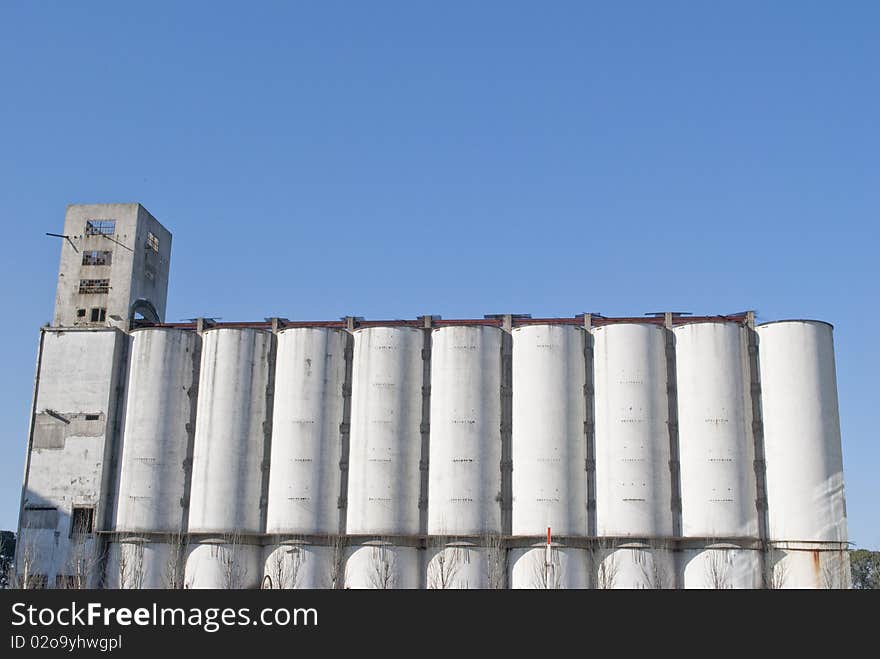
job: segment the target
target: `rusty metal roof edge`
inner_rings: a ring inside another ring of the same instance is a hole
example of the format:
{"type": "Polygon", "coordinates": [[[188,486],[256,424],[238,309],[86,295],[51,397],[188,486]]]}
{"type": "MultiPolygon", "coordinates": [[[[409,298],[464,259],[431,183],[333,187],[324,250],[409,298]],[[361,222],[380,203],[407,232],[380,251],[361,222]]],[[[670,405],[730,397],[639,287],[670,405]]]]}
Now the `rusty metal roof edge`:
{"type": "MultiPolygon", "coordinates": [[[[636,316],[608,317],[593,315],[591,321],[592,326],[597,327],[614,324],[633,324],[662,325],[665,318],[658,316],[636,316]]],[[[513,327],[521,327],[537,325],[580,325],[583,321],[583,315],[567,317],[533,318],[517,317],[511,318],[513,327]]],[[[730,315],[704,316],[675,316],[672,323],[676,326],[687,324],[711,322],[729,322],[744,323],[747,319],[747,313],[739,313],[730,315]]],[[[503,322],[502,318],[454,318],[433,320],[432,327],[469,326],[502,326],[503,322]]],[[[407,327],[424,328],[424,321],[421,317],[415,319],[373,320],[359,320],[355,322],[355,329],[378,327],[407,327]]],[[[346,322],[341,320],[323,321],[307,321],[279,319],[278,326],[279,330],[291,328],[346,328],[346,322]]],[[[214,322],[204,329],[271,329],[272,321],[259,321],[214,322]]],[[[157,323],[145,322],[137,322],[132,330],[155,328],[194,330],[197,326],[196,322],[157,323]]],[[[779,320],[774,322],[795,322],[797,321],[779,320]]],[[[799,321],[803,322],[826,322],[824,321],[799,321]]]]}

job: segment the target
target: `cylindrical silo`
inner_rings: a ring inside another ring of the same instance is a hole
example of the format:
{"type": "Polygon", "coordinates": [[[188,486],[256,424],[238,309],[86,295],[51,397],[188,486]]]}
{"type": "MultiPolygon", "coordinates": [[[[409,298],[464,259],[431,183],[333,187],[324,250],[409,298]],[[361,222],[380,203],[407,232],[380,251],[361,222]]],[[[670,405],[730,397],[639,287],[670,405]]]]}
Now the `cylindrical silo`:
{"type": "Polygon", "coordinates": [[[681,325],[674,329],[677,379],[679,443],[681,474],[682,528],[684,536],[710,538],[757,537],[758,527],[749,371],[748,364],[747,338],[743,327],[733,322],[706,322],[681,325]]]}
{"type": "Polygon", "coordinates": [[[824,322],[792,320],[771,323],[758,326],[760,369],[769,528],[770,540],[792,542],[847,542],[844,486],[832,326],[824,322]]]}
{"type": "Polygon", "coordinates": [[[130,361],[116,524],[117,531],[185,532],[185,507],[186,462],[195,424],[201,339],[196,332],[172,329],[157,328],[133,330],[130,361]]]}
{"type": "Polygon", "coordinates": [[[425,585],[427,589],[486,589],[490,581],[489,566],[487,559],[488,549],[463,542],[448,543],[444,546],[430,546],[427,550],[427,557],[425,585]]]}
{"type": "Polygon", "coordinates": [[[268,406],[270,362],[272,335],[267,332],[250,329],[211,329],[204,332],[194,453],[192,487],[188,530],[193,533],[261,532],[261,497],[264,448],[269,430],[268,406]]]}
{"type": "Polygon", "coordinates": [[[585,334],[581,328],[563,325],[530,325],[512,330],[512,480],[513,502],[512,520],[513,534],[542,536],[550,526],[555,536],[587,535],[587,495],[585,423],[585,334]]]}
{"type": "Polygon", "coordinates": [[[291,328],[278,333],[276,362],[267,522],[267,533],[329,534],[337,532],[339,525],[340,468],[341,446],[340,426],[343,421],[343,389],[345,382],[345,353],[349,336],[345,331],[319,328],[291,328]]]}
{"type": "Polygon", "coordinates": [[[345,575],[345,587],[352,589],[415,589],[419,587],[419,549],[409,546],[394,546],[386,542],[376,541],[353,547],[347,561],[345,575]]]}
{"type": "Polygon", "coordinates": [[[502,331],[494,327],[451,326],[434,330],[431,361],[430,446],[428,512],[428,533],[462,535],[501,531],[501,353],[502,331]]]}
{"type": "Polygon", "coordinates": [[[755,549],[724,543],[720,543],[706,548],[694,549],[684,549],[683,554],[683,585],[685,589],[757,589],[762,587],[763,583],[760,551],[755,549]]]}
{"type": "Polygon", "coordinates": [[[609,549],[597,548],[594,552],[594,587],[598,589],[670,589],[675,587],[676,579],[673,555],[669,550],[639,543],[626,543],[609,549]]]}
{"type": "Polygon", "coordinates": [[[594,329],[594,376],[597,528],[599,535],[655,537],[671,536],[673,532],[672,520],[669,436],[665,329],[656,325],[635,323],[603,326],[594,329]]]}
{"type": "Polygon", "coordinates": [[[335,588],[335,580],[344,578],[345,558],[341,553],[342,549],[330,546],[318,546],[295,541],[290,541],[265,547],[266,558],[264,564],[264,582],[266,588],[279,589],[328,589],[335,588]]]}
{"type": "Polygon", "coordinates": [[[407,327],[375,327],[354,331],[353,375],[347,510],[347,533],[352,534],[419,534],[419,516],[423,364],[422,358],[423,334],[421,330],[407,327]]]}
{"type": "Polygon", "coordinates": [[[249,544],[246,538],[228,534],[224,537],[204,540],[192,546],[186,561],[185,576],[185,588],[196,589],[253,589],[259,587],[262,576],[262,548],[254,544],[249,544]]]}
{"type": "Polygon", "coordinates": [[[537,544],[528,548],[516,548],[511,550],[509,560],[510,568],[510,588],[515,589],[584,589],[588,587],[588,552],[584,549],[561,546],[555,543],[550,546],[549,566],[546,544],[537,544]]]}

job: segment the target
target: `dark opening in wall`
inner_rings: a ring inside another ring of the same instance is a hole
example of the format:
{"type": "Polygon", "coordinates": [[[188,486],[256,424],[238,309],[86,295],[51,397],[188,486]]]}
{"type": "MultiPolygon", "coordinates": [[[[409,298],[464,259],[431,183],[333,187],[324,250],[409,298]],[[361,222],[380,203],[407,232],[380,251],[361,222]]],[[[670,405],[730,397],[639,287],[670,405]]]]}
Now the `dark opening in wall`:
{"type": "Polygon", "coordinates": [[[90,318],[91,322],[103,322],[106,317],[106,308],[91,308],[91,316],[90,318]]]}
{"type": "Polygon", "coordinates": [[[58,511],[56,507],[26,505],[22,514],[22,527],[29,529],[55,529],[58,524],[58,511]]]}
{"type": "Polygon", "coordinates": [[[109,219],[111,220],[90,220],[86,222],[85,235],[114,235],[115,231],[115,220],[109,219]]]}
{"type": "Polygon", "coordinates": [[[86,309],[78,309],[77,312],[77,317],[82,318],[84,318],[86,315],[86,309]]]}
{"type": "Polygon", "coordinates": [[[100,416],[97,414],[87,414],[85,418],[88,421],[95,421],[99,420],[100,416]]]}
{"type": "Polygon", "coordinates": [[[91,534],[93,530],[94,507],[73,507],[72,511],[70,536],[81,534],[91,534]]]}
{"type": "Polygon", "coordinates": [[[81,279],[79,286],[79,293],[82,294],[96,294],[94,293],[103,294],[109,292],[109,279],[81,279]]]}
{"type": "Polygon", "coordinates": [[[103,251],[93,250],[91,251],[84,251],[83,254],[82,265],[110,265],[112,261],[112,251],[103,251]]]}

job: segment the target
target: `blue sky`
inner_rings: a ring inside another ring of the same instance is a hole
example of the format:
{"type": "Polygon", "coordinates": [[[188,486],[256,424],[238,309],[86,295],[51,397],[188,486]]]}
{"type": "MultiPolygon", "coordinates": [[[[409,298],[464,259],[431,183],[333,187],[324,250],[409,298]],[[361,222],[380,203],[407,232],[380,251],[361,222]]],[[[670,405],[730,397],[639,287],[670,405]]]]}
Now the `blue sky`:
{"type": "Polygon", "coordinates": [[[331,319],[350,314],[372,318],[471,317],[494,313],[633,315],[667,309],[717,314],[755,308],[760,319],[819,318],[834,323],[850,534],[855,545],[880,549],[878,406],[878,209],[880,205],[880,3],[752,2],[665,2],[95,3],[0,3],[0,215],[10,246],[1,262],[5,299],[0,444],[0,527],[15,529],[39,326],[51,318],[59,245],[43,232],[61,230],[66,203],[141,201],[174,235],[168,320],[205,315],[238,321],[276,315],[299,319],[331,319]]]}

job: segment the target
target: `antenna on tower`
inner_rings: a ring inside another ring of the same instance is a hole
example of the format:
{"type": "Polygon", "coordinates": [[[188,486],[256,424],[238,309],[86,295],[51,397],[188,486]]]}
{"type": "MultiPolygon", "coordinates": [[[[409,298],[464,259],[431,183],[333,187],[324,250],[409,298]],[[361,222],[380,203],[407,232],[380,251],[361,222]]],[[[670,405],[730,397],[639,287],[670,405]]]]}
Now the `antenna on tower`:
{"type": "Polygon", "coordinates": [[[66,239],[70,244],[75,251],[75,252],[79,253],[79,251],[68,235],[59,234],[46,232],[45,235],[53,237],[60,237],[66,239]]]}

